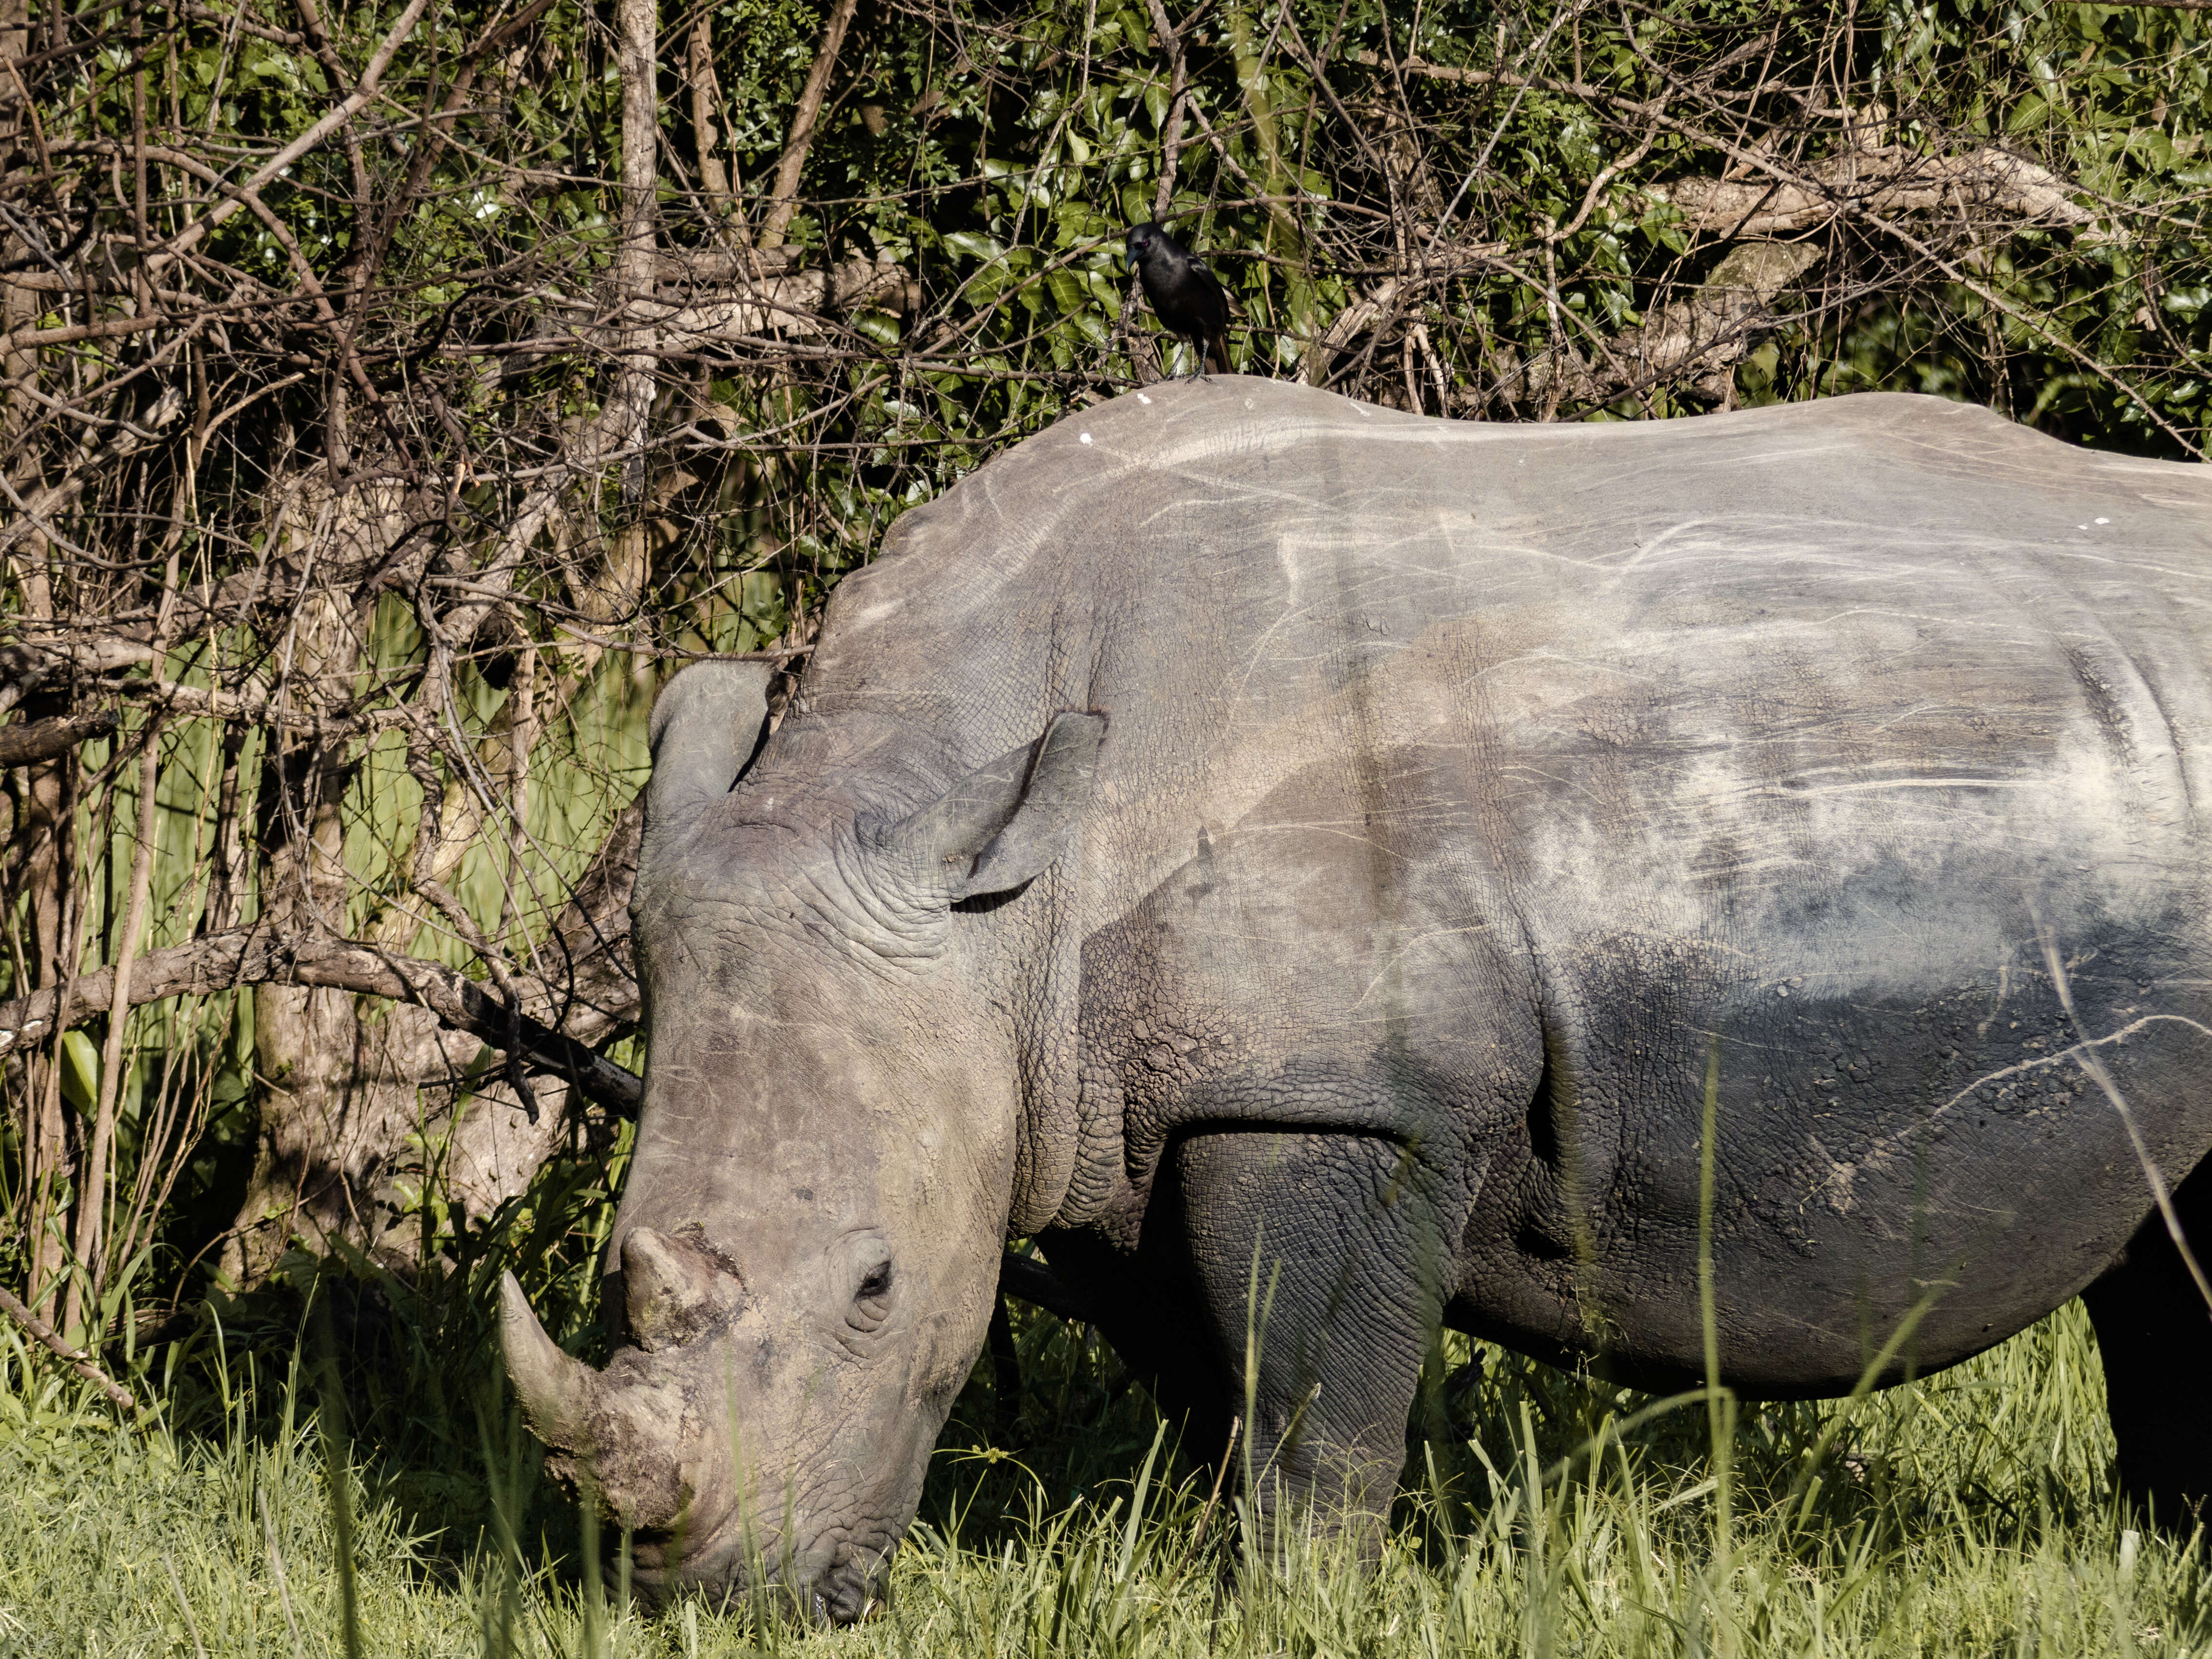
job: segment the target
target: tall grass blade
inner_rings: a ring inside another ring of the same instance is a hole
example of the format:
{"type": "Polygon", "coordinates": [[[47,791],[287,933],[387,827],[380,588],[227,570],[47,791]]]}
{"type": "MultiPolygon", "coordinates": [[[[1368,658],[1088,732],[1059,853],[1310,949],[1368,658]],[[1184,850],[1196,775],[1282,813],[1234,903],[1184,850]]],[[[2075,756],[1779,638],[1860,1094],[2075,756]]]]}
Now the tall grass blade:
{"type": "Polygon", "coordinates": [[[582,1574],[581,1594],[583,1659],[604,1659],[607,1648],[606,1612],[601,1568],[599,1504],[595,1484],[587,1470],[579,1474],[579,1514],[582,1574]]]}
{"type": "Polygon", "coordinates": [[[264,1533],[268,1557],[291,1640],[291,1649],[296,1659],[301,1650],[300,1632],[289,1592],[289,1583],[264,1486],[257,1486],[255,1494],[264,1533]]]}
{"type": "Polygon", "coordinates": [[[344,1395],[337,1361],[337,1346],[328,1296],[317,1296],[313,1304],[322,1357],[319,1420],[331,1512],[340,1601],[342,1643],[346,1659],[362,1659],[350,1463],[344,1395]]]}
{"type": "Polygon", "coordinates": [[[1115,1576],[1117,1584],[1128,1581],[1145,1516],[1147,1497],[1153,1474],[1168,1428],[1164,1419],[1157,1429],[1135,1481],[1129,1515],[1124,1530],[1115,1576]]]}
{"type": "Polygon", "coordinates": [[[207,1650],[190,1602],[177,1573],[173,1558],[165,1553],[163,1559],[164,1569],[193,1643],[195,1659],[207,1659],[207,1650]]]}
{"type": "Polygon", "coordinates": [[[1705,1376],[1709,1432],[1715,1483],[1714,1514],[1717,1562],[1725,1563],[1730,1553],[1731,1510],[1731,1455],[1734,1437],[1734,1397],[1722,1386],[1714,1278],[1713,1234],[1721,1039],[1717,1032],[1711,1040],[1704,1092],[1699,1147],[1698,1294],[1705,1376]]]}

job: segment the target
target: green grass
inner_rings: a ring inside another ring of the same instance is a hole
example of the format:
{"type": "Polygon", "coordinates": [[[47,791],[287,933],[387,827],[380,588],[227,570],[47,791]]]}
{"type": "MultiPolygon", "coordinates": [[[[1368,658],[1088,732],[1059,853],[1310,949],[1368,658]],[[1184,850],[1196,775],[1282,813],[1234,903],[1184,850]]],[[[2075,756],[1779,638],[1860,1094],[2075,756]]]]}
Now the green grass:
{"type": "MultiPolygon", "coordinates": [[[[2201,1552],[2146,1532],[2112,1503],[2100,1369],[2077,1306],[1964,1367],[1849,1405],[1743,1406],[1730,1444],[1728,1513],[1718,1509],[1707,1413],[1700,1402],[1633,1419],[1650,1402],[1486,1348],[1449,1389],[1440,1355],[1428,1415],[1476,1425],[1411,1448],[1407,1486],[1380,1570],[1364,1574],[1328,1546],[1293,1542],[1285,1560],[1240,1569],[1233,1492],[1215,1506],[1189,1463],[1166,1448],[1138,1491],[1159,1423],[1101,1346],[1042,1315],[1022,1324],[1026,1449],[1012,1455],[987,1444],[998,1406],[979,1374],[943,1439],[920,1522],[896,1566],[892,1607],[860,1628],[825,1638],[694,1600],[656,1618],[623,1607],[619,1540],[583,1536],[496,1402],[477,1422],[403,1423],[387,1406],[362,1425],[349,1478],[362,1654],[1345,1656],[2158,1655],[2212,1652],[2201,1552]]],[[[343,1655],[331,1468],[349,1467],[318,1430],[313,1371],[273,1343],[204,1336],[141,1380],[161,1403],[151,1424],[133,1430],[18,1345],[0,1354],[0,1655],[343,1655]]]]}

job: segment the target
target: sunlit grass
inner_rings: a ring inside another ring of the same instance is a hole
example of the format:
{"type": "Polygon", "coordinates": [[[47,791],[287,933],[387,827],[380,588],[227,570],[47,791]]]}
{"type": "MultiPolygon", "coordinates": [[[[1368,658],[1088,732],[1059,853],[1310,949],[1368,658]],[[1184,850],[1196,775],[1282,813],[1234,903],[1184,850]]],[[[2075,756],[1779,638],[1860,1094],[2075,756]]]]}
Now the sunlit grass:
{"type": "MultiPolygon", "coordinates": [[[[1023,1326],[1027,1445],[1012,1455],[986,1442],[996,1405],[980,1376],[946,1432],[919,1522],[894,1568],[892,1603],[858,1629],[826,1637],[696,1598],[653,1617],[622,1605],[619,1540],[589,1549],[501,1410],[419,1443],[441,1453],[356,1466],[353,1510],[362,1654],[671,1655],[769,1653],[1165,1656],[2157,1655],[2212,1652],[2198,1554],[2115,1510],[2100,1373],[2085,1318],[2072,1307],[1973,1363],[1850,1406],[1743,1406],[1733,1448],[1730,1513],[1723,1527],[1701,1404],[1621,1425],[1650,1402],[1486,1348],[1444,1397],[1476,1434],[1419,1445],[1380,1566],[1365,1572],[1330,1544],[1293,1540],[1273,1563],[1245,1562],[1235,1485],[1216,1502],[1191,1462],[1164,1444],[1140,1493],[1133,1487],[1161,1426],[1096,1342],[1040,1316],[1023,1326]],[[1848,1412],[1817,1471],[1807,1461],[1838,1410],[1848,1412]]],[[[163,1412],[135,1430],[15,1346],[0,1357],[1,1654],[343,1655],[334,1516],[311,1366],[203,1347],[155,1384],[163,1412]]]]}

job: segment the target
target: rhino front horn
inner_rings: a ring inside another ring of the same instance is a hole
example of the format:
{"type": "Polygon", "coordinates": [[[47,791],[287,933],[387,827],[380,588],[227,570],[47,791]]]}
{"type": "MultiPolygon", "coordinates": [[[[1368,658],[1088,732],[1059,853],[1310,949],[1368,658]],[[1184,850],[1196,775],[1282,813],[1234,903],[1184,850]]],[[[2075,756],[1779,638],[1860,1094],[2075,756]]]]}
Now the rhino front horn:
{"type": "Polygon", "coordinates": [[[505,1365],[532,1432],[550,1449],[573,1453],[585,1452],[592,1392],[597,1376],[587,1365],[562,1352],[544,1331],[513,1273],[501,1275],[501,1342],[505,1365]]]}

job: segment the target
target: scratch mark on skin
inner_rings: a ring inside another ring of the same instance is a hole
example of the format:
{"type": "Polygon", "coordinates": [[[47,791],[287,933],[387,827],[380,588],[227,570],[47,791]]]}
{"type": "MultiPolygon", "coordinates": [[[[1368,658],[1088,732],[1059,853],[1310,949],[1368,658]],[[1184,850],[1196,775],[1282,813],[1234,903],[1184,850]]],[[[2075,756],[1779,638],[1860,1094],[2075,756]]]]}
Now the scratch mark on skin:
{"type": "MultiPolygon", "coordinates": [[[[2119,556],[2094,554],[2076,547],[2045,544],[2042,549],[2053,558],[2119,568],[2130,572],[2147,572],[2200,582],[2206,580],[2204,571],[2175,568],[2119,556]]],[[[2201,504],[2191,503],[2191,510],[2199,510],[2201,504]]]]}
{"type": "Polygon", "coordinates": [[[1323,823],[1272,823],[1240,829],[1239,834],[1255,836],[1281,832],[1301,831],[1326,835],[1370,848],[1385,854],[1396,862],[1410,866],[1415,861],[1412,855],[1395,848],[1371,836],[1358,833],[1323,823]]]}
{"type": "Polygon", "coordinates": [[[1999,981],[1996,1000],[1989,1015],[1977,1024],[1976,1036],[1978,1041],[1984,1037],[1990,1025],[2001,1012],[2010,991],[2010,967],[2008,962],[2000,962],[1999,965],[1999,981]]]}
{"type": "Polygon", "coordinates": [[[2154,1024],[2171,1023],[2183,1025],[2210,1039],[2212,1028],[2183,1015],[2162,1014],[2142,1017],[2102,1036],[2076,1043],[2051,1054],[2014,1064],[1978,1078],[1929,1113],[1926,1119],[1872,1141],[1853,1163],[1838,1161],[1811,1134],[1806,1138],[1816,1153],[1829,1164],[1829,1172],[1808,1197],[1830,1194],[1829,1205],[1840,1215],[1850,1214],[1853,1182],[1860,1172],[1879,1173],[1896,1158],[1899,1150],[1924,1134],[1962,1102],[1988,1085],[2069,1062],[2078,1065],[2085,1074],[2091,1074],[2087,1055],[2094,1049],[2123,1042],[2130,1036],[2154,1024]]]}
{"type": "Polygon", "coordinates": [[[1583,797],[1595,805],[1603,809],[1607,804],[1605,799],[1589,785],[1573,778],[1525,765],[1499,768],[1500,781],[1510,778],[1518,781],[1536,781],[1558,786],[1583,797]]]}
{"type": "MultiPolygon", "coordinates": [[[[1868,617],[1959,631],[1992,631],[2019,629],[2019,618],[2008,615],[1987,620],[1950,614],[1921,612],[1881,605],[1848,606],[1823,614],[1784,619],[1782,627],[1798,632],[1821,633],[1848,619],[1868,617]]],[[[2026,643],[2038,636],[2013,631],[2004,636],[2014,643],[2026,643]]],[[[1870,567],[1869,574],[1878,574],[1886,582],[1897,579],[1885,568],[1877,571],[1870,567]]]]}
{"type": "Polygon", "coordinates": [[[1755,786],[1748,793],[1768,796],[1784,796],[1798,799],[1817,796],[1881,792],[1898,790],[1962,789],[1990,790],[2036,789],[2048,787],[2041,780],[2002,780],[1966,777],[1944,777],[1927,779],[1896,779],[1793,788],[1787,786],[1755,786]]]}
{"type": "Polygon", "coordinates": [[[1709,1039],[1716,1036],[1721,1036],[1730,1049],[1748,1052],[1767,1052],[1795,1057],[1802,1055],[1805,1051],[1802,1042],[1761,1042],[1723,1030],[1715,1031],[1709,1029],[1691,1027],[1692,1034],[1709,1039]]]}
{"type": "MultiPolygon", "coordinates": [[[[1980,707],[1960,702],[1923,702],[1901,709],[1888,718],[1873,724],[1868,729],[1875,732],[1888,732],[1897,726],[1929,718],[1955,718],[1961,715],[1978,715],[1984,712],[1980,707]]],[[[1822,723],[1820,729],[1830,729],[1841,726],[1841,721],[1829,720],[1822,723]]],[[[1914,653],[1917,657],[1926,653],[1914,653]]]]}
{"type": "Polygon", "coordinates": [[[1817,1157],[1828,1164],[1828,1174],[1808,1197],[1808,1203],[1812,1197],[1827,1195],[1830,1207],[1839,1215],[1848,1215],[1854,1203],[1853,1188],[1858,1165],[1841,1161],[1830,1153],[1817,1134],[1808,1133],[1806,1137],[1808,1145],[1817,1157]]]}
{"type": "Polygon", "coordinates": [[[1346,1008],[1346,1012],[1358,1008],[1404,958],[1418,947],[1434,940],[1490,931],[1488,924],[1478,921],[1464,927],[1433,929],[1407,939],[1386,958],[1368,984],[1346,1008]]]}
{"type": "Polygon", "coordinates": [[[1309,510],[1316,522],[1322,521],[1331,504],[1320,496],[1285,488],[1261,486],[1246,477],[1224,477],[1179,469],[1166,471],[1166,477],[1189,486],[1187,493],[1166,492],[1152,512],[1135,520],[1136,526],[1147,529],[1154,528],[1159,520],[1173,517],[1196,501],[1216,505],[1229,501],[1258,503],[1291,503],[1309,510]]]}
{"type": "MultiPolygon", "coordinates": [[[[1641,565],[1670,550],[1678,541],[1688,538],[1693,532],[1711,529],[1723,532],[1728,520],[1695,520],[1668,526],[1653,535],[1638,540],[1628,557],[1616,564],[1602,561],[1614,574],[1616,581],[1637,570],[1641,565]]],[[[1696,546],[1690,550],[1692,556],[1712,556],[1712,549],[1696,546]]]]}
{"type": "Polygon", "coordinates": [[[1656,686],[1661,684],[1660,676],[1648,672],[1634,672],[1617,662],[1596,659],[1583,659],[1549,650],[1520,653],[1480,668],[1470,678],[1470,684],[1478,683],[1492,675],[1535,664],[1553,664],[1593,674],[1606,674],[1622,680],[1656,686]]]}
{"type": "Polygon", "coordinates": [[[1311,617],[1314,607],[1304,606],[1285,612],[1261,631],[1243,663],[1242,672],[1237,678],[1235,696],[1241,701],[1248,692],[1251,678],[1258,671],[1266,656],[1266,647],[1275,634],[1300,618],[1311,617]]]}

